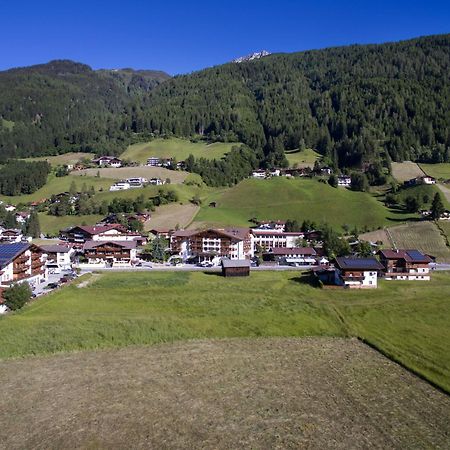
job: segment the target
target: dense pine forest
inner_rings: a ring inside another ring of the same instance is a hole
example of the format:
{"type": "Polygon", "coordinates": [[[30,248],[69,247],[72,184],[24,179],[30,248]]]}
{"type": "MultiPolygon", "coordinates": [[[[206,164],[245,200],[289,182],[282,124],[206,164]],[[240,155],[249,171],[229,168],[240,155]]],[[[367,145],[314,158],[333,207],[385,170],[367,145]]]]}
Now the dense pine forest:
{"type": "MultiPolygon", "coordinates": [[[[256,162],[236,151],[235,155],[249,166],[259,165],[267,167],[286,164],[284,149],[312,147],[325,156],[329,164],[339,167],[358,167],[379,161],[388,168],[391,160],[398,161],[407,159],[426,162],[450,161],[450,35],[439,35],[396,43],[343,47],[289,54],[277,54],[241,64],[231,63],[171,79],[161,73],[124,71],[93,71],[87,66],[64,61],[0,73],[0,150],[3,157],[36,155],[78,149],[101,153],[106,151],[119,153],[133,136],[170,135],[204,138],[214,141],[242,142],[255,152],[256,162]]],[[[213,163],[201,162],[202,172],[214,171],[213,163]]],[[[237,165],[228,160],[228,165],[217,167],[223,171],[237,165]]]]}
{"type": "Polygon", "coordinates": [[[93,71],[89,66],[69,61],[54,61],[46,64],[0,72],[0,159],[55,154],[76,150],[98,153],[120,153],[127,144],[131,131],[126,125],[133,109],[141,96],[170,76],[158,71],[107,70],[93,71]]]}

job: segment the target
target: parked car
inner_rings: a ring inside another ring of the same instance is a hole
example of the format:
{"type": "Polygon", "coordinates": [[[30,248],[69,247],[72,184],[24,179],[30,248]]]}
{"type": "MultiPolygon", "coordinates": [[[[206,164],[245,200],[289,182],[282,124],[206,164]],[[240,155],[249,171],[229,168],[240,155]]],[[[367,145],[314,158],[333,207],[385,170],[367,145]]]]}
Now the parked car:
{"type": "Polygon", "coordinates": [[[46,287],[46,289],[54,289],[58,288],[59,284],[58,286],[58,283],[49,283],[46,287]]]}

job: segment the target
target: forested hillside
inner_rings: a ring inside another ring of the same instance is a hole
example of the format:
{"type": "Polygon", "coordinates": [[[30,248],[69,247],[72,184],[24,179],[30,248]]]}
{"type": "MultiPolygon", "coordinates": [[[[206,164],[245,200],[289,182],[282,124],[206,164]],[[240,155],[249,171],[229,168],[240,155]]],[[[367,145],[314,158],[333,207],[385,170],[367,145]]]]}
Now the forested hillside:
{"type": "Polygon", "coordinates": [[[241,141],[256,149],[264,149],[269,164],[281,162],[283,148],[313,147],[341,167],[357,166],[380,157],[387,165],[391,159],[398,161],[406,159],[434,162],[449,161],[450,131],[450,35],[441,35],[388,44],[344,47],[290,54],[271,55],[256,61],[239,64],[228,64],[185,76],[177,77],[163,84],[148,95],[141,110],[136,110],[135,122],[139,124],[139,129],[187,136],[196,134],[205,135],[212,139],[241,141]]]}
{"type": "Polygon", "coordinates": [[[132,125],[127,119],[131,114],[134,102],[139,102],[142,95],[169,77],[161,72],[124,70],[114,71],[107,70],[93,71],[89,66],[69,61],[55,61],[45,64],[0,72],[0,156],[3,160],[8,157],[20,157],[58,153],[74,150],[102,152],[106,151],[123,150],[123,144],[132,125]]]}
{"type": "MultiPolygon", "coordinates": [[[[0,72],[0,154],[2,158],[59,153],[71,150],[117,153],[124,150],[132,134],[143,139],[151,135],[201,136],[212,141],[242,142],[255,152],[258,165],[270,167],[286,164],[284,149],[314,148],[327,158],[329,164],[341,167],[358,167],[368,162],[380,162],[389,168],[390,160],[401,161],[407,159],[424,162],[450,161],[450,35],[441,35],[388,44],[343,47],[289,54],[278,54],[239,64],[231,63],[167,80],[167,74],[152,71],[110,70],[93,71],[87,66],[67,61],[56,61],[43,65],[0,72]]],[[[201,162],[202,173],[216,170],[209,162],[201,162]]]]}

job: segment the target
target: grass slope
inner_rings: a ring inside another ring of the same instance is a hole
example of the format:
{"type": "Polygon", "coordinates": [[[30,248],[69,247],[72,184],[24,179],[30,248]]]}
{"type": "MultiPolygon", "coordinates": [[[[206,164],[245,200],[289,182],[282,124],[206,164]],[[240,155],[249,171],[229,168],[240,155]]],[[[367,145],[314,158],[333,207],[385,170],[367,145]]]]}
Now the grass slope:
{"type": "Polygon", "coordinates": [[[172,138],[168,139],[156,139],[147,143],[140,143],[129,146],[125,152],[121,155],[121,159],[127,159],[145,164],[150,157],[168,158],[175,157],[178,161],[185,160],[191,154],[197,158],[203,157],[209,159],[219,159],[229,152],[233,146],[240,144],[238,143],[214,143],[208,144],[204,142],[192,142],[188,140],[177,138],[172,138]]]}
{"type": "Polygon", "coordinates": [[[47,161],[53,166],[72,164],[76,163],[80,160],[84,158],[92,159],[95,155],[91,153],[77,152],[71,152],[65,153],[60,155],[29,158],[23,159],[26,161],[47,161]]]}
{"type": "Polygon", "coordinates": [[[249,218],[256,217],[261,220],[272,219],[296,219],[302,221],[306,218],[320,223],[325,222],[337,227],[347,224],[361,228],[367,227],[371,229],[411,217],[400,212],[393,212],[387,209],[383,204],[367,193],[355,192],[342,188],[333,188],[327,184],[307,179],[296,179],[290,180],[282,177],[269,180],[261,180],[247,179],[231,189],[217,191],[209,196],[207,200],[194,221],[214,225],[236,225],[247,226],[249,218]],[[207,207],[208,201],[217,201],[217,208],[211,208],[207,207]]]}
{"type": "Polygon", "coordinates": [[[395,179],[400,182],[403,182],[408,180],[419,176],[423,176],[424,174],[423,170],[420,168],[418,164],[411,161],[406,161],[401,163],[393,162],[392,165],[392,173],[395,179]]]}
{"type": "Polygon", "coordinates": [[[311,149],[306,149],[302,151],[297,150],[287,151],[285,152],[290,168],[297,164],[297,167],[313,167],[316,160],[322,156],[320,154],[311,149]]]}
{"type": "Polygon", "coordinates": [[[440,163],[438,164],[420,164],[421,169],[428,175],[438,179],[450,180],[450,163],[440,163]]]}
{"type": "Polygon", "coordinates": [[[94,225],[99,221],[105,216],[97,215],[89,215],[77,216],[71,215],[60,217],[52,216],[45,213],[39,213],[39,218],[40,226],[42,231],[49,236],[58,236],[60,230],[71,226],[80,225],[94,225]]]}
{"type": "Polygon", "coordinates": [[[435,256],[439,262],[450,262],[450,249],[446,246],[446,242],[436,224],[430,221],[422,221],[420,222],[414,222],[389,228],[390,233],[397,247],[397,248],[414,249],[418,249],[427,254],[435,256]]]}
{"type": "Polygon", "coordinates": [[[50,198],[52,194],[57,194],[63,192],[68,191],[72,182],[75,181],[78,189],[81,190],[84,182],[88,187],[93,186],[97,192],[100,188],[108,190],[111,184],[111,180],[94,177],[85,177],[75,178],[70,176],[60,177],[55,177],[54,175],[50,175],[46,184],[34,193],[33,194],[16,196],[0,196],[1,200],[13,204],[26,203],[36,201],[43,199],[50,198]]]}
{"type": "Polygon", "coordinates": [[[397,360],[450,391],[450,354],[447,347],[450,340],[450,304],[443,293],[450,291],[450,273],[435,273],[431,282],[381,282],[378,289],[372,291],[324,290],[313,288],[305,283],[299,272],[253,272],[248,279],[225,279],[214,274],[180,272],[176,273],[113,273],[93,276],[92,283],[85,287],[69,286],[27,306],[22,311],[0,319],[0,333],[2,337],[0,358],[76,350],[116,347],[203,338],[277,336],[358,336],[374,344],[397,360]]]}

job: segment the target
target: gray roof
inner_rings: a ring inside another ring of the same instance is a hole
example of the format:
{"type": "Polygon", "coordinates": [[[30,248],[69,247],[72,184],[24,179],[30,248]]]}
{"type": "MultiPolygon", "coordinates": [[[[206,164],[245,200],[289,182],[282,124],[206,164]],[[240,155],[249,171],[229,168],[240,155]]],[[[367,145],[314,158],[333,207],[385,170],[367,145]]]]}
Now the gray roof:
{"type": "Polygon", "coordinates": [[[222,259],[221,263],[223,268],[239,268],[250,267],[250,260],[236,260],[222,259]]]}
{"type": "Polygon", "coordinates": [[[378,271],[383,269],[383,267],[377,259],[373,258],[352,258],[338,257],[336,259],[336,263],[339,268],[343,270],[374,270],[378,271]]]}
{"type": "Polygon", "coordinates": [[[54,244],[52,245],[40,245],[40,247],[44,252],[53,253],[66,253],[70,251],[72,249],[69,247],[64,245],[54,244]]]}

